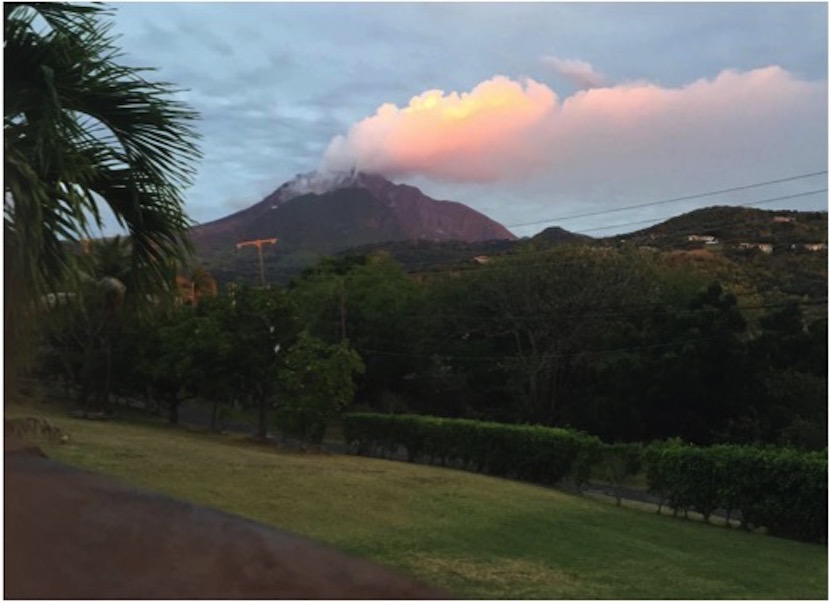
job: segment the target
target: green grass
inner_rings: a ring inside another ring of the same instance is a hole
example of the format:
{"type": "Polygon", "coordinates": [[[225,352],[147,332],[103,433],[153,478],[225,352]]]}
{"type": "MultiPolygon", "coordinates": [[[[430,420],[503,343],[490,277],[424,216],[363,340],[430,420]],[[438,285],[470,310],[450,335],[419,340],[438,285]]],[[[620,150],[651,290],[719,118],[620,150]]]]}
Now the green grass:
{"type": "Polygon", "coordinates": [[[629,598],[646,599],[763,598],[827,598],[827,547],[736,531],[609,504],[544,488],[454,470],[348,456],[291,453],[257,445],[234,437],[189,432],[144,422],[108,423],[71,419],[51,409],[11,407],[6,415],[43,415],[73,436],[70,445],[45,445],[48,455],[76,466],[113,475],[127,483],[221,509],[302,534],[406,572],[464,598],[629,598]]]}

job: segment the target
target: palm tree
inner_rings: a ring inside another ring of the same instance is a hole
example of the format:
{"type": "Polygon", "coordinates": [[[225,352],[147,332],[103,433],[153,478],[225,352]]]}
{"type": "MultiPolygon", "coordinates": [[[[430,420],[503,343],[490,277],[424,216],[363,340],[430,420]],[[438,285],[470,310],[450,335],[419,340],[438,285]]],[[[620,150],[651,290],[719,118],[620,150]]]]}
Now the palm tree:
{"type": "Polygon", "coordinates": [[[102,227],[102,206],[107,206],[130,237],[131,275],[140,288],[171,288],[170,261],[185,261],[191,249],[186,234],[190,224],[183,208],[182,190],[191,183],[199,154],[194,123],[196,113],[173,97],[176,91],[170,84],[151,82],[143,77],[148,70],[123,66],[106,18],[111,12],[98,6],[42,3],[4,3],[4,177],[4,259],[6,344],[20,350],[25,325],[38,296],[51,291],[65,278],[71,259],[67,243],[90,237],[91,226],[102,227]]]}

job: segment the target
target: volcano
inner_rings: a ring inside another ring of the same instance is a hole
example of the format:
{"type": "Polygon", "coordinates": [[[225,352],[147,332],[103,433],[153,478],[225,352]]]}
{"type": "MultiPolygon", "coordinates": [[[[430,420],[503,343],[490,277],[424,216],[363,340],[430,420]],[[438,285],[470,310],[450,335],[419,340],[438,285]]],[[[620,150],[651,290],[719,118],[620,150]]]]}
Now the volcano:
{"type": "Polygon", "coordinates": [[[284,184],[257,204],[221,219],[194,227],[190,234],[199,254],[209,254],[234,247],[237,242],[268,238],[278,238],[280,252],[287,253],[298,251],[331,254],[354,247],[377,243],[412,240],[477,242],[489,240],[512,240],[516,238],[506,228],[482,214],[460,203],[432,199],[413,186],[394,183],[380,176],[357,172],[320,175],[316,173],[301,175],[284,184]]]}

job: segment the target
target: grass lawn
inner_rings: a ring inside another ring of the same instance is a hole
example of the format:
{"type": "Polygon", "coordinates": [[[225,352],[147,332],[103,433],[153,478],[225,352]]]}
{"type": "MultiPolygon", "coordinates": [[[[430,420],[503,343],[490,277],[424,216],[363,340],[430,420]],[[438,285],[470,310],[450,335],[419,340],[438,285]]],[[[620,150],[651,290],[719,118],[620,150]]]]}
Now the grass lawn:
{"type": "Polygon", "coordinates": [[[6,416],[41,415],[73,436],[70,445],[43,445],[47,455],[73,465],[113,475],[123,482],[228,511],[307,536],[404,571],[464,598],[622,598],[651,599],[758,598],[762,599],[827,598],[827,548],[677,519],[570,495],[540,487],[441,468],[348,456],[301,454],[257,445],[234,437],[191,432],[150,423],[81,421],[44,406],[6,407],[6,416]]]}

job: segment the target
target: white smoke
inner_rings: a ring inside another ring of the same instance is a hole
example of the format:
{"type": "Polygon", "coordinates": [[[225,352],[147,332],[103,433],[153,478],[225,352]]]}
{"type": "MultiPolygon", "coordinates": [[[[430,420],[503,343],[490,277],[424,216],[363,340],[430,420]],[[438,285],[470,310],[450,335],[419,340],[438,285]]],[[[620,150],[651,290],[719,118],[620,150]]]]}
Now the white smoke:
{"type": "Polygon", "coordinates": [[[356,169],[346,170],[334,170],[322,168],[318,170],[298,175],[283,186],[280,192],[279,201],[284,202],[305,194],[323,194],[352,184],[358,175],[356,169]]]}

